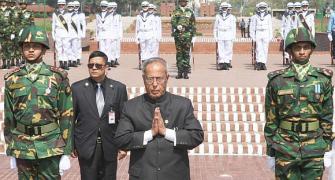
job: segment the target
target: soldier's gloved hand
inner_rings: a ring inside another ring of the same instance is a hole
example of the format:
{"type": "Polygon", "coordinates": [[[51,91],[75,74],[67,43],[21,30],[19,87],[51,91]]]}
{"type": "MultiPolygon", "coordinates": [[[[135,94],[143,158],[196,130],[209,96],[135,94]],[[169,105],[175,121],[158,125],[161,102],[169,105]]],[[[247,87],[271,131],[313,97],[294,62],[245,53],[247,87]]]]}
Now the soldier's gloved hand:
{"type": "Polygon", "coordinates": [[[324,154],[324,166],[327,168],[331,166],[332,165],[331,160],[332,160],[333,152],[331,151],[327,152],[324,154]]]}
{"type": "Polygon", "coordinates": [[[60,175],[63,175],[66,170],[70,169],[71,165],[70,160],[68,155],[62,155],[61,159],[60,160],[59,167],[59,171],[60,175]]]}
{"type": "Polygon", "coordinates": [[[11,34],[10,38],[12,41],[15,37],[15,34],[11,34]]]}
{"type": "Polygon", "coordinates": [[[331,33],[328,33],[328,37],[329,41],[332,41],[333,40],[332,35],[331,33]]]}
{"type": "Polygon", "coordinates": [[[177,28],[179,31],[182,31],[183,27],[182,25],[178,25],[177,28]]]}
{"type": "Polygon", "coordinates": [[[192,37],[192,43],[194,44],[196,40],[196,37],[192,37]]]}
{"type": "Polygon", "coordinates": [[[265,161],[267,161],[267,165],[270,170],[274,172],[275,170],[275,157],[273,157],[267,156],[267,160],[265,161]]]}
{"type": "Polygon", "coordinates": [[[16,162],[16,158],[12,157],[10,157],[10,169],[16,169],[17,167],[16,162]]]}

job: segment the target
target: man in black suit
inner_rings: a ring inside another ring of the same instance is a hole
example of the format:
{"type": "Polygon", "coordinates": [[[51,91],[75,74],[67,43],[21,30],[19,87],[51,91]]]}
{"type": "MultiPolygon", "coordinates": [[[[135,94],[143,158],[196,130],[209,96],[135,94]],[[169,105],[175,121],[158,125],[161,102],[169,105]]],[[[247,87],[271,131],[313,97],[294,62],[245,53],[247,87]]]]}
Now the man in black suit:
{"type": "Polygon", "coordinates": [[[101,179],[112,180],[116,180],[117,159],[121,159],[126,156],[126,152],[118,150],[113,141],[116,130],[120,117],[120,113],[123,107],[124,102],[127,101],[127,93],[125,85],[117,81],[111,79],[106,76],[107,68],[107,57],[103,52],[95,51],[89,57],[88,66],[90,77],[77,82],[72,85],[73,97],[73,105],[75,121],[74,130],[74,145],[73,158],[78,156],[81,175],[81,179],[94,180],[101,179]]]}
{"type": "Polygon", "coordinates": [[[143,78],[146,90],[145,94],[130,100],[125,103],[121,114],[121,118],[115,136],[115,142],[119,148],[131,151],[129,167],[129,180],[190,180],[190,172],[188,154],[187,150],[192,149],[202,143],[204,134],[199,121],[195,118],[191,101],[189,99],[166,92],[166,88],[169,76],[167,72],[167,65],[164,59],[158,58],[153,58],[146,61],[143,66],[143,78]]]}

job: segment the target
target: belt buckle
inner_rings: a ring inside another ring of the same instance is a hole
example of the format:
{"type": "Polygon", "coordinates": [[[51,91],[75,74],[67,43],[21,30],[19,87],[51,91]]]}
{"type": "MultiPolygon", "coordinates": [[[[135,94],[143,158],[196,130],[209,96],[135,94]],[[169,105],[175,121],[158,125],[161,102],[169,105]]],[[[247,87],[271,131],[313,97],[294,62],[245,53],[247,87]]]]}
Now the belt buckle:
{"type": "Polygon", "coordinates": [[[295,127],[295,131],[298,132],[302,132],[302,125],[300,121],[295,127]]]}
{"type": "Polygon", "coordinates": [[[25,126],[25,134],[26,134],[30,136],[34,135],[34,127],[32,126],[25,126]]]}

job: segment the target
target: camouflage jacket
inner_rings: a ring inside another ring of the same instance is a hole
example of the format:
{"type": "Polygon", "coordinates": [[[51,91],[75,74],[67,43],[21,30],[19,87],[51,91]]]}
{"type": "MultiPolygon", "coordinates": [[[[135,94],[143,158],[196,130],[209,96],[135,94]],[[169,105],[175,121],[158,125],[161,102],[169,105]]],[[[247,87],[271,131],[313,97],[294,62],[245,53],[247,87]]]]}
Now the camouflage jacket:
{"type": "Polygon", "coordinates": [[[268,77],[269,79],[266,90],[265,104],[266,118],[266,123],[264,129],[264,133],[267,145],[267,155],[271,156],[275,156],[275,152],[279,152],[289,157],[297,158],[316,157],[323,156],[324,152],[331,150],[331,144],[335,134],[332,133],[333,105],[333,100],[332,71],[321,68],[310,67],[306,75],[302,81],[297,80],[295,71],[292,65],[290,68],[269,73],[268,77]],[[300,132],[288,130],[279,127],[282,121],[286,121],[299,123],[304,122],[314,122],[321,127],[314,131],[300,132]]]}
{"type": "Polygon", "coordinates": [[[27,10],[20,10],[19,14],[20,18],[20,24],[21,28],[23,28],[27,26],[35,24],[34,23],[34,17],[32,12],[27,10]]]}
{"type": "Polygon", "coordinates": [[[21,19],[20,14],[20,9],[18,8],[10,8],[11,14],[10,26],[11,34],[16,34],[18,36],[22,26],[20,26],[21,19]]]}
{"type": "Polygon", "coordinates": [[[191,9],[187,8],[186,7],[184,12],[179,6],[178,8],[173,11],[171,20],[172,28],[172,36],[176,37],[180,37],[180,36],[188,38],[193,38],[191,37],[195,36],[196,30],[195,18],[194,13],[191,9]],[[181,31],[177,28],[180,24],[182,27],[181,31]]]}
{"type": "Polygon", "coordinates": [[[66,72],[57,68],[47,65],[43,63],[36,80],[32,82],[27,76],[27,71],[25,66],[16,69],[5,76],[5,122],[4,134],[7,147],[6,152],[8,156],[12,156],[23,159],[37,159],[64,154],[69,155],[72,150],[72,138],[71,140],[73,118],[72,95],[66,72]],[[18,129],[18,124],[35,127],[45,126],[52,123],[58,125],[57,129],[38,135],[28,135],[18,129]]]}
{"type": "Polygon", "coordinates": [[[9,37],[9,36],[11,33],[10,29],[11,27],[11,12],[9,8],[5,8],[7,9],[0,9],[0,38],[9,37]]]}

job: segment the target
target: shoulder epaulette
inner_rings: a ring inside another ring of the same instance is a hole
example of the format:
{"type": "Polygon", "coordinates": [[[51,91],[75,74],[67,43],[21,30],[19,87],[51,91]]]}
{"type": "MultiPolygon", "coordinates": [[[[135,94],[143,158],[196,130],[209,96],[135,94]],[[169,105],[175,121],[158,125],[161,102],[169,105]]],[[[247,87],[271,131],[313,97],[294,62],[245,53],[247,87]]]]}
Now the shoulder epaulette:
{"type": "Polygon", "coordinates": [[[4,79],[7,80],[10,76],[19,71],[20,71],[20,67],[15,67],[15,68],[11,70],[5,74],[4,79]]]}
{"type": "Polygon", "coordinates": [[[60,74],[63,79],[66,79],[68,75],[67,71],[66,71],[63,69],[58,67],[52,66],[50,66],[50,70],[53,72],[60,74]]]}
{"type": "Polygon", "coordinates": [[[316,67],[317,72],[318,72],[330,78],[332,78],[333,74],[333,71],[329,69],[323,68],[318,67],[317,69],[316,67]]]}
{"type": "Polygon", "coordinates": [[[282,70],[278,70],[268,73],[268,75],[267,75],[269,80],[273,79],[275,77],[284,73],[285,71],[283,68],[282,70]]]}

